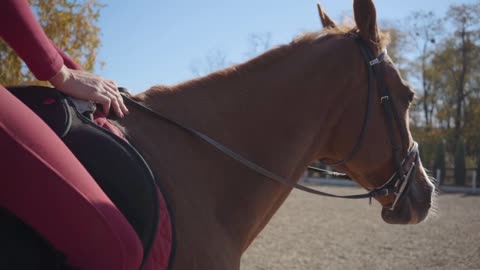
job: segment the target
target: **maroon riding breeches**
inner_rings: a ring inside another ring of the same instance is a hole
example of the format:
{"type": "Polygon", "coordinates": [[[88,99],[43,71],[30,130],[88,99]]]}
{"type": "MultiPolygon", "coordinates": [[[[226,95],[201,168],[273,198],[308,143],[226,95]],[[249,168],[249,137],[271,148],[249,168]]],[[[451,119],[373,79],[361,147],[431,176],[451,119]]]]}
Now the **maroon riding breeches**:
{"type": "Polygon", "coordinates": [[[32,227],[67,257],[67,262],[75,269],[103,270],[108,269],[122,270],[139,269],[143,254],[141,243],[132,227],[70,151],[50,128],[26,106],[0,85],[0,208],[5,208],[32,227]]]}

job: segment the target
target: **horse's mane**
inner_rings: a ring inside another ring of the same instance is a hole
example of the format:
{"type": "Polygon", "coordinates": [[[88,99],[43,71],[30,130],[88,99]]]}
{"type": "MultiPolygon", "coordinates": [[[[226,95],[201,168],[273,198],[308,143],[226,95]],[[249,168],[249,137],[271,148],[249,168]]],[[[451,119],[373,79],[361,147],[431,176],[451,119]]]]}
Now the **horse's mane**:
{"type": "MultiPolygon", "coordinates": [[[[345,23],[346,24],[339,24],[332,28],[329,28],[318,31],[305,32],[297,36],[288,44],[277,46],[255,57],[244,63],[231,66],[217,71],[205,76],[197,78],[169,87],[162,85],[153,86],[149,91],[175,90],[181,88],[187,88],[205,85],[213,81],[217,81],[234,76],[254,72],[260,68],[264,68],[287,56],[295,51],[300,47],[311,44],[318,41],[321,37],[351,34],[356,34],[359,30],[355,27],[345,23]]],[[[390,35],[386,32],[380,32],[380,41],[377,45],[381,48],[385,48],[390,43],[390,35]]]]}

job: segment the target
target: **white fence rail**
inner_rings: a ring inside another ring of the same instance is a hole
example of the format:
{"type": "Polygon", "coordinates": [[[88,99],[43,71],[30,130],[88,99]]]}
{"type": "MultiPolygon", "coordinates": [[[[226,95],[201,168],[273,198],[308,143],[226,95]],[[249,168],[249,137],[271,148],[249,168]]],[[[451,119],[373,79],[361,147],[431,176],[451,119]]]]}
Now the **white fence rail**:
{"type": "MultiPolygon", "coordinates": [[[[475,170],[471,170],[471,186],[469,187],[461,187],[457,186],[443,185],[439,187],[439,189],[444,191],[451,192],[464,192],[479,193],[478,186],[477,187],[478,179],[477,171],[475,170]]],[[[436,179],[440,179],[442,177],[441,172],[442,171],[438,169],[437,171],[436,169],[436,179]]]]}
{"type": "MultiPolygon", "coordinates": [[[[347,186],[354,186],[359,187],[359,185],[353,181],[348,180],[344,179],[324,178],[316,177],[309,177],[306,173],[302,180],[305,184],[322,185],[347,186]]],[[[477,185],[478,185],[477,173],[474,170],[472,173],[471,186],[465,186],[461,187],[461,186],[446,185],[436,186],[441,191],[447,192],[464,193],[480,194],[480,190],[477,185]]],[[[441,175],[439,170],[437,170],[436,175],[437,179],[439,179],[441,175]]]]}
{"type": "MultiPolygon", "coordinates": [[[[467,169],[466,173],[468,178],[471,178],[467,180],[467,186],[458,186],[454,185],[453,172],[454,170],[450,168],[447,168],[445,177],[442,178],[448,178],[448,181],[439,186],[437,180],[437,189],[441,191],[448,192],[454,192],[467,193],[480,194],[479,181],[476,169],[467,169]]],[[[327,176],[328,177],[320,177],[320,175],[315,173],[311,174],[306,172],[303,177],[302,181],[307,184],[322,185],[350,186],[359,186],[354,182],[349,180],[343,179],[339,179],[327,176]]],[[[442,179],[441,170],[436,170],[434,174],[436,179],[442,179]]],[[[326,169],[331,171],[331,168],[327,166],[326,169]]]]}

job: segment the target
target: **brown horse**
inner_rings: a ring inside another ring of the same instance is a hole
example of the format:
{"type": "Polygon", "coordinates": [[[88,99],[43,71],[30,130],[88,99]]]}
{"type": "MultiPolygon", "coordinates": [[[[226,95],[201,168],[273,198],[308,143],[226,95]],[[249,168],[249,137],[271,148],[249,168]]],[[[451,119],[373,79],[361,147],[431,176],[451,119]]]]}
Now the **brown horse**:
{"type": "MultiPolygon", "coordinates": [[[[369,122],[360,147],[351,159],[337,167],[369,191],[382,186],[396,169],[391,145],[399,145],[402,158],[407,156],[414,143],[408,127],[408,110],[413,94],[388,56],[381,65],[383,72],[376,75],[389,90],[392,109],[399,118],[393,125],[392,137],[386,124],[386,114],[379,97],[380,83],[373,83],[373,102],[369,103],[367,92],[369,81],[369,72],[355,35],[361,39],[375,56],[380,55],[386,45],[386,36],[377,29],[375,6],[371,0],[354,0],[354,8],[356,27],[348,29],[337,25],[321,10],[321,18],[326,30],[301,35],[288,44],[271,50],[246,63],[228,68],[207,76],[173,86],[156,86],[143,93],[136,95],[134,99],[149,108],[208,135],[248,159],[288,179],[299,179],[311,162],[319,159],[328,162],[341,160],[350,154],[360,135],[365,119],[367,104],[370,104],[369,122]]],[[[241,256],[289,195],[291,188],[273,181],[230,158],[196,137],[171,123],[159,120],[154,114],[131,107],[130,115],[118,123],[125,128],[131,141],[149,162],[163,189],[168,196],[173,210],[177,240],[174,269],[239,269],[241,256]]],[[[376,199],[384,206],[382,217],[388,223],[418,223],[427,217],[432,201],[433,186],[416,156],[417,163],[407,190],[395,209],[389,210],[396,197],[393,193],[376,199]]]]}

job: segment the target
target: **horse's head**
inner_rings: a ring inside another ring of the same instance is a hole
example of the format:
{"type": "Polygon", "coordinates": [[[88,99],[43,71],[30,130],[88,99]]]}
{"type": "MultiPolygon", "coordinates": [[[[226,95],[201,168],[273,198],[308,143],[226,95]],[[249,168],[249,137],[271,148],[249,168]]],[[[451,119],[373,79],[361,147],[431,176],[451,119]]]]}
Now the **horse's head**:
{"type": "MultiPolygon", "coordinates": [[[[342,95],[347,101],[342,103],[347,107],[342,113],[330,139],[328,155],[323,155],[322,159],[348,175],[367,190],[380,190],[375,198],[383,205],[382,216],[385,222],[399,224],[415,224],[426,218],[432,205],[434,186],[427,175],[421,163],[417,148],[409,129],[409,106],[414,97],[414,93],[409,85],[405,82],[384,48],[384,36],[378,29],[376,19],[376,11],[372,0],[354,0],[354,7],[356,28],[350,32],[351,36],[350,41],[345,37],[331,41],[337,43],[338,55],[349,55],[351,61],[344,64],[345,76],[351,76],[342,91],[342,95]],[[349,45],[344,46],[347,41],[349,45]]],[[[322,23],[325,28],[336,28],[335,24],[319,6],[319,11],[322,23]]]]}

